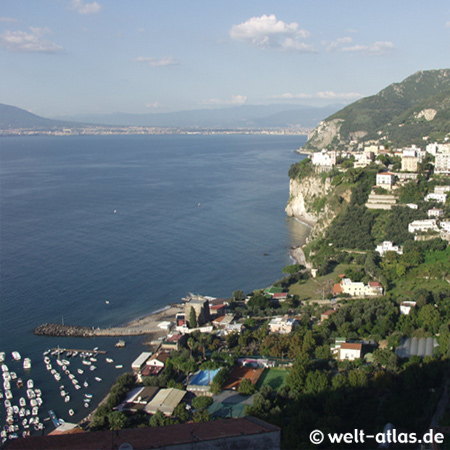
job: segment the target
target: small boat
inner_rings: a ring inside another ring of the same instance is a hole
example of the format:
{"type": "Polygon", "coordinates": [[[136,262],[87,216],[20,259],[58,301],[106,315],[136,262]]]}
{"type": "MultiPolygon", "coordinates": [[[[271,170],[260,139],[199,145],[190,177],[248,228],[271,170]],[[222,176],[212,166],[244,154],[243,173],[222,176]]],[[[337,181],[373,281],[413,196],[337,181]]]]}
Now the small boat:
{"type": "Polygon", "coordinates": [[[45,357],[52,352],[50,351],[52,350],[48,349],[43,352],[43,356],[45,357]]]}
{"type": "Polygon", "coordinates": [[[44,359],[44,363],[46,364],[50,364],[51,362],[50,358],[47,356],[45,356],[44,359]]]}
{"type": "Polygon", "coordinates": [[[29,379],[27,382],[27,388],[29,389],[33,389],[34,385],[34,383],[32,379],[29,379]]]}
{"type": "Polygon", "coordinates": [[[87,399],[91,399],[93,396],[93,394],[84,394],[84,395],[87,399]]]}
{"type": "Polygon", "coordinates": [[[107,300],[104,302],[107,304],[111,303],[107,300]]]}
{"type": "Polygon", "coordinates": [[[53,423],[56,428],[61,424],[53,410],[49,410],[48,413],[53,423]]]}
{"type": "Polygon", "coordinates": [[[42,391],[39,389],[35,389],[34,391],[37,397],[41,397],[42,395],[42,391]]]}
{"type": "Polygon", "coordinates": [[[78,351],[73,351],[72,356],[73,357],[79,356],[78,355],[78,351]]]}
{"type": "Polygon", "coordinates": [[[109,363],[113,363],[114,362],[113,359],[109,358],[106,358],[106,362],[109,363]]]}
{"type": "Polygon", "coordinates": [[[23,387],[23,380],[20,378],[18,378],[16,384],[19,389],[23,387]]]}
{"type": "Polygon", "coordinates": [[[85,360],[84,361],[83,359],[82,364],[88,365],[91,365],[91,361],[85,360]]]}
{"type": "Polygon", "coordinates": [[[35,398],[31,398],[33,399],[30,399],[30,405],[31,407],[35,407],[37,406],[37,402],[35,398]]]}
{"type": "Polygon", "coordinates": [[[37,397],[36,400],[36,402],[39,407],[42,406],[43,402],[42,397],[37,397]]]}
{"type": "Polygon", "coordinates": [[[21,356],[19,352],[15,351],[13,351],[12,354],[13,359],[16,361],[17,361],[21,360],[21,356]]]}
{"type": "Polygon", "coordinates": [[[89,403],[86,403],[85,401],[84,406],[85,408],[89,408],[89,403]]]}
{"type": "Polygon", "coordinates": [[[77,371],[79,374],[83,374],[85,372],[81,369],[77,369],[77,371]]]}
{"type": "Polygon", "coordinates": [[[5,392],[5,396],[7,400],[11,400],[13,397],[12,392],[10,390],[6,390],[5,392]]]}
{"type": "Polygon", "coordinates": [[[62,362],[64,365],[69,366],[70,364],[70,362],[68,360],[64,359],[63,358],[62,362]]]}
{"type": "Polygon", "coordinates": [[[26,370],[32,369],[31,368],[31,359],[29,358],[24,358],[23,364],[23,368],[26,370]]]}
{"type": "Polygon", "coordinates": [[[115,347],[120,348],[126,347],[124,346],[126,345],[124,340],[119,340],[115,345],[115,347]]]}
{"type": "Polygon", "coordinates": [[[3,386],[5,391],[6,390],[10,390],[11,388],[10,382],[8,381],[4,381],[3,386]]]}
{"type": "Polygon", "coordinates": [[[92,371],[96,370],[96,366],[92,365],[90,367],[91,372],[92,371]]]}
{"type": "Polygon", "coordinates": [[[64,400],[67,404],[70,400],[70,396],[68,395],[66,395],[64,399],[64,400]]]}
{"type": "Polygon", "coordinates": [[[118,369],[122,369],[123,367],[123,365],[119,364],[121,365],[116,365],[115,368],[118,369]]]}
{"type": "Polygon", "coordinates": [[[79,384],[75,384],[74,386],[76,390],[77,388],[77,390],[81,389],[81,386],[79,384]]]}
{"type": "Polygon", "coordinates": [[[59,373],[55,373],[54,377],[56,381],[60,381],[61,379],[61,377],[59,373]]]}
{"type": "Polygon", "coordinates": [[[19,404],[21,407],[25,407],[26,405],[26,401],[24,397],[21,397],[19,400],[19,404]]]}
{"type": "Polygon", "coordinates": [[[27,395],[28,399],[35,398],[36,395],[33,389],[27,389],[27,395]]]}
{"type": "Polygon", "coordinates": [[[89,385],[87,381],[87,379],[83,384],[83,385],[86,389],[89,385]]]}
{"type": "Polygon", "coordinates": [[[0,363],[2,363],[5,359],[5,352],[0,352],[0,363]]]}
{"type": "Polygon", "coordinates": [[[75,385],[73,386],[78,385],[78,380],[74,379],[72,379],[72,384],[75,385]]]}
{"type": "Polygon", "coordinates": [[[70,416],[73,416],[75,413],[73,409],[70,409],[68,412],[70,416]]]}
{"type": "Polygon", "coordinates": [[[39,411],[38,407],[36,406],[35,405],[32,409],[32,416],[37,416],[39,411]]]}
{"type": "Polygon", "coordinates": [[[7,365],[6,364],[2,364],[1,368],[2,370],[2,372],[8,372],[9,370],[7,365]]]}
{"type": "Polygon", "coordinates": [[[75,376],[73,374],[69,373],[68,375],[69,379],[73,380],[74,378],[75,380],[75,376]]]}
{"type": "Polygon", "coordinates": [[[93,350],[93,352],[97,352],[99,349],[99,347],[94,347],[93,350]]]}
{"type": "Polygon", "coordinates": [[[93,357],[91,357],[90,360],[92,362],[97,362],[97,359],[93,357]]]}
{"type": "Polygon", "coordinates": [[[17,379],[17,375],[16,372],[12,372],[14,371],[10,372],[11,381],[12,380],[13,380],[17,379]]]}
{"type": "Polygon", "coordinates": [[[59,366],[63,366],[65,364],[59,359],[57,359],[56,362],[59,366]]]}
{"type": "Polygon", "coordinates": [[[61,397],[65,397],[67,394],[65,390],[61,390],[60,393],[61,397]]]}
{"type": "Polygon", "coordinates": [[[95,379],[97,382],[101,382],[103,380],[99,377],[95,377],[95,379]]]}

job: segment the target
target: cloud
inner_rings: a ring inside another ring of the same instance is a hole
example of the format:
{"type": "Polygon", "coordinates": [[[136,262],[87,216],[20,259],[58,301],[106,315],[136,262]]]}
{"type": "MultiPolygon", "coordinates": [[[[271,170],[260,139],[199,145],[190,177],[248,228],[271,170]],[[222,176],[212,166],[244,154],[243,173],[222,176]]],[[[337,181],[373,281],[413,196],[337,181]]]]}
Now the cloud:
{"type": "Polygon", "coordinates": [[[448,21],[445,23],[445,27],[450,28],[450,21],[448,21]]]}
{"type": "Polygon", "coordinates": [[[153,102],[152,102],[145,104],[146,108],[152,108],[156,109],[161,107],[161,104],[157,101],[153,102]]]}
{"type": "Polygon", "coordinates": [[[277,19],[275,15],[271,15],[263,15],[260,17],[253,17],[246,21],[237,25],[233,25],[229,32],[231,39],[250,44],[260,48],[271,48],[301,52],[314,52],[315,50],[312,45],[305,44],[302,40],[309,37],[310,33],[306,30],[300,29],[296,21],[289,24],[277,19]]]}
{"type": "Polygon", "coordinates": [[[232,95],[231,99],[225,100],[223,100],[215,98],[206,100],[199,102],[203,105],[211,106],[226,105],[240,105],[244,104],[247,100],[247,97],[242,95],[232,95]]]}
{"type": "Polygon", "coordinates": [[[7,23],[12,23],[17,22],[17,19],[12,18],[8,17],[0,17],[0,22],[7,23]]]}
{"type": "Polygon", "coordinates": [[[289,93],[285,93],[278,95],[272,96],[271,99],[283,99],[287,100],[294,99],[311,99],[346,100],[354,100],[362,97],[362,94],[358,93],[351,92],[345,93],[338,93],[331,91],[320,91],[314,94],[299,93],[297,94],[289,93]]]}
{"type": "Polygon", "coordinates": [[[54,53],[62,51],[62,47],[51,41],[45,40],[43,36],[52,32],[47,28],[42,28],[30,27],[31,32],[17,31],[12,31],[8,30],[0,35],[0,46],[9,51],[16,52],[45,53],[54,53]]]}
{"type": "Polygon", "coordinates": [[[74,10],[81,14],[85,15],[98,13],[101,9],[102,8],[100,4],[95,1],[91,3],[86,3],[82,0],[71,0],[70,6],[70,9],[74,10]]]}
{"type": "Polygon", "coordinates": [[[392,52],[395,48],[394,44],[389,41],[377,41],[372,44],[368,45],[361,45],[357,44],[353,45],[345,45],[348,44],[353,44],[353,39],[350,37],[344,37],[336,40],[327,45],[326,50],[329,52],[359,53],[371,56],[377,56],[387,54],[392,52]]]}
{"type": "Polygon", "coordinates": [[[146,63],[151,66],[153,67],[157,67],[174,65],[178,65],[179,61],[174,58],[175,57],[170,56],[158,58],[148,57],[144,57],[140,56],[142,57],[138,57],[133,60],[135,62],[141,62],[146,63]]]}

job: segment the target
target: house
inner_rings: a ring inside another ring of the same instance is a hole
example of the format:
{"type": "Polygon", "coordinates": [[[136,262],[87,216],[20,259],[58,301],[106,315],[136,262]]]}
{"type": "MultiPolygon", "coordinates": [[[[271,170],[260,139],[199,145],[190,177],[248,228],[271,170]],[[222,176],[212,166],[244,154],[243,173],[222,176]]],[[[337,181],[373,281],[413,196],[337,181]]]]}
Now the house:
{"type": "Polygon", "coordinates": [[[156,394],[159,390],[159,387],[149,386],[147,387],[142,387],[134,389],[128,393],[125,399],[116,409],[120,411],[128,411],[137,412],[143,410],[146,406],[156,394]]]}
{"type": "Polygon", "coordinates": [[[288,293],[284,292],[279,292],[281,293],[274,293],[272,296],[272,300],[277,301],[283,301],[287,299],[288,297],[288,293]]]}
{"type": "Polygon", "coordinates": [[[368,283],[369,284],[365,286],[363,282],[352,282],[351,279],[343,277],[340,283],[335,283],[333,287],[333,294],[336,295],[344,293],[349,295],[353,297],[357,297],[376,296],[383,295],[383,288],[381,284],[373,281],[368,283]]]}
{"type": "Polygon", "coordinates": [[[291,333],[294,328],[298,323],[296,319],[284,317],[274,317],[269,323],[269,328],[271,333],[286,334],[291,333]]]}
{"type": "Polygon", "coordinates": [[[233,322],[234,318],[234,316],[232,315],[222,315],[222,316],[215,318],[212,322],[215,327],[218,328],[224,329],[233,322]]]}
{"type": "Polygon", "coordinates": [[[437,218],[445,216],[444,215],[444,210],[439,208],[432,208],[427,211],[428,218],[429,217],[437,217],[437,218]]]}
{"type": "Polygon", "coordinates": [[[344,360],[348,360],[353,361],[351,360],[359,359],[361,356],[362,348],[362,344],[360,343],[341,343],[338,354],[338,359],[342,361],[344,360]]]}
{"type": "MultiPolygon", "coordinates": [[[[331,315],[337,312],[337,310],[331,309],[328,310],[321,314],[321,322],[325,321],[323,320],[328,320],[331,315]]],[[[339,283],[338,286],[340,286],[339,283]]]]}
{"type": "Polygon", "coordinates": [[[440,223],[440,225],[441,229],[447,232],[450,232],[450,220],[442,220],[440,223]]]}
{"type": "Polygon", "coordinates": [[[450,186],[446,185],[442,185],[444,186],[435,186],[434,193],[439,194],[441,194],[450,193],[450,186]]]}
{"type": "Polygon", "coordinates": [[[427,219],[423,220],[416,220],[412,222],[408,225],[408,231],[411,233],[425,232],[429,230],[434,231],[439,231],[437,224],[436,219],[427,219]]]}
{"type": "Polygon", "coordinates": [[[401,246],[394,245],[393,242],[389,241],[385,241],[381,244],[380,244],[376,247],[376,251],[382,256],[387,252],[392,251],[397,253],[398,254],[402,255],[403,251],[401,246]]]}
{"type": "Polygon", "coordinates": [[[186,334],[183,334],[179,333],[177,334],[169,335],[166,340],[162,341],[161,348],[165,350],[175,351],[179,351],[182,347],[184,347],[187,341],[187,337],[186,334]]]}
{"type": "Polygon", "coordinates": [[[183,399],[186,393],[187,392],[179,389],[172,388],[168,388],[159,390],[152,400],[143,408],[143,412],[144,411],[151,414],[155,414],[158,410],[170,417],[173,414],[174,410],[183,399]]]}
{"type": "Polygon", "coordinates": [[[435,158],[434,173],[439,174],[450,174],[450,154],[446,153],[448,154],[436,154],[435,158]]]}
{"type": "Polygon", "coordinates": [[[158,367],[162,368],[165,367],[167,360],[170,356],[170,352],[166,351],[158,351],[158,352],[154,354],[147,360],[146,365],[146,366],[153,367],[158,367]]]}
{"type": "Polygon", "coordinates": [[[440,203],[446,203],[447,195],[448,194],[442,193],[430,193],[426,195],[424,199],[426,201],[434,201],[440,203]]]}
{"type": "Polygon", "coordinates": [[[392,187],[395,183],[395,174],[388,172],[381,172],[376,175],[376,185],[383,188],[387,189],[391,189],[392,187]]]}
{"type": "Polygon", "coordinates": [[[226,305],[222,303],[223,304],[212,305],[211,303],[209,307],[210,315],[211,316],[220,316],[225,314],[226,306],[226,305]]]}
{"type": "Polygon", "coordinates": [[[400,308],[400,313],[404,315],[408,315],[413,308],[415,308],[415,307],[417,303],[414,301],[405,301],[401,303],[400,308]]]}
{"type": "Polygon", "coordinates": [[[314,153],[312,156],[312,164],[316,166],[332,166],[336,165],[336,153],[335,151],[331,151],[327,152],[324,148],[321,152],[314,153]]]}
{"type": "Polygon", "coordinates": [[[143,367],[152,354],[151,352],[144,352],[139,355],[139,356],[131,365],[132,370],[136,372],[140,371],[143,367]]]}
{"type": "Polygon", "coordinates": [[[416,172],[418,171],[420,159],[418,157],[414,156],[407,156],[403,155],[401,161],[401,170],[405,172],[416,172]]]}

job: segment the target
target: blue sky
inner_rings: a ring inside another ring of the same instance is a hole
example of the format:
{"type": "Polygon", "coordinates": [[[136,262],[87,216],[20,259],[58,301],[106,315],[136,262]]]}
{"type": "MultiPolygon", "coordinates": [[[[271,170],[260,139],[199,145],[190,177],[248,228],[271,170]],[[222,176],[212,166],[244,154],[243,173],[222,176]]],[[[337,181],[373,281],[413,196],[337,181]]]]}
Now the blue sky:
{"type": "Polygon", "coordinates": [[[81,113],[110,112],[148,113],[249,104],[267,104],[274,103],[323,105],[334,103],[349,103],[361,97],[374,94],[391,83],[400,81],[417,71],[450,67],[450,2],[445,0],[294,0],[265,1],[261,0],[190,0],[1,0],[0,12],[0,102],[17,106],[47,117],[81,113]]]}

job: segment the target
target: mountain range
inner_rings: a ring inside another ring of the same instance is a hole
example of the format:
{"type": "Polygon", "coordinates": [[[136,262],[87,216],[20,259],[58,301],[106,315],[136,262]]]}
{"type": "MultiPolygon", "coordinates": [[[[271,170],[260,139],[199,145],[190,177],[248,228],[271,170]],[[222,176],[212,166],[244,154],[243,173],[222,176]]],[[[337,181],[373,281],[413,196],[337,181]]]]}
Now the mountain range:
{"type": "Polygon", "coordinates": [[[41,130],[67,127],[72,128],[83,127],[88,125],[121,126],[163,127],[188,128],[279,128],[292,127],[313,128],[324,118],[340,109],[342,105],[331,105],[323,107],[278,104],[270,105],[245,105],[223,108],[190,110],[166,113],[138,114],[117,113],[65,116],[64,120],[44,118],[10,105],[0,104],[0,129],[4,130],[21,128],[41,130]]]}
{"type": "Polygon", "coordinates": [[[423,143],[424,136],[432,141],[444,139],[450,131],[450,69],[419,71],[399,83],[393,83],[375,95],[361,99],[345,107],[322,121],[310,135],[304,149],[319,150],[323,148],[342,148],[347,147],[349,142],[354,146],[369,141],[392,145],[397,147],[415,144],[419,146],[423,143]]]}

